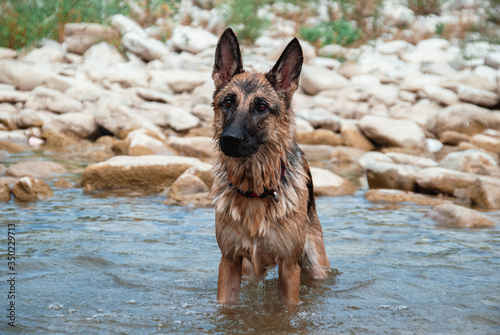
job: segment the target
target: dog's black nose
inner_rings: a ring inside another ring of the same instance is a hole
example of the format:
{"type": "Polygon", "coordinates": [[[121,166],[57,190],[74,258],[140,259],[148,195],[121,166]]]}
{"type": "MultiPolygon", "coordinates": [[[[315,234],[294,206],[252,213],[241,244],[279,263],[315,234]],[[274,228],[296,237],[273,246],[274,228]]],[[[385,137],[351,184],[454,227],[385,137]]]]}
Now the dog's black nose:
{"type": "Polygon", "coordinates": [[[240,157],[244,155],[244,150],[243,146],[244,140],[243,136],[238,135],[225,132],[222,135],[220,139],[220,145],[221,149],[225,155],[232,157],[240,157]]]}

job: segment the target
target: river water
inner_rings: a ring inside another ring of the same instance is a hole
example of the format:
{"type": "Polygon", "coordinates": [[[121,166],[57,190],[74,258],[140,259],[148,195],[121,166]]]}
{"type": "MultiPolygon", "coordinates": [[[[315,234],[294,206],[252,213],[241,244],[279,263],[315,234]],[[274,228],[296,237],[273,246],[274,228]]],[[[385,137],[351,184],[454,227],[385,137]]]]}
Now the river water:
{"type": "MultiPolygon", "coordinates": [[[[324,233],[326,248],[332,267],[332,275],[324,282],[302,281],[300,305],[295,308],[279,305],[277,295],[277,270],[272,270],[262,285],[244,281],[238,305],[222,306],[216,303],[217,272],[220,255],[214,234],[214,210],[166,206],[159,195],[123,195],[100,193],[83,193],[81,189],[54,189],[54,198],[34,203],[1,202],[0,233],[2,237],[2,269],[0,333],[85,334],[257,333],[348,334],[451,334],[455,333],[500,334],[500,224],[493,229],[451,229],[438,226],[425,216],[429,206],[374,204],[364,200],[362,190],[353,196],[317,198],[317,206],[324,233]],[[7,325],[8,292],[7,271],[7,224],[16,224],[16,328],[7,325]]],[[[485,213],[500,223],[500,211],[485,213]]]]}

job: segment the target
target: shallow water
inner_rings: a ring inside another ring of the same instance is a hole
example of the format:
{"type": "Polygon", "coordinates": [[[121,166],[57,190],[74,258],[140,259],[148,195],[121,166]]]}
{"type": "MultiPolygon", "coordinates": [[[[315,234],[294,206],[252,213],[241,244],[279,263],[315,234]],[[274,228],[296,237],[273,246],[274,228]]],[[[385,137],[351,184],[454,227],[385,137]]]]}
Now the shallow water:
{"type": "MultiPolygon", "coordinates": [[[[302,281],[300,305],[295,308],[279,305],[277,297],[277,270],[272,270],[263,284],[243,283],[240,303],[232,306],[222,306],[216,303],[217,272],[220,255],[214,234],[214,209],[196,209],[189,207],[169,207],[162,204],[163,197],[152,195],[140,197],[82,193],[81,189],[54,189],[55,196],[47,201],[26,204],[14,202],[1,203],[0,230],[2,237],[2,272],[6,278],[7,224],[16,224],[17,271],[16,284],[16,328],[8,327],[5,316],[0,322],[0,332],[51,334],[93,333],[106,334],[218,333],[389,334],[459,333],[494,334],[500,333],[500,228],[474,230],[441,228],[425,217],[428,207],[407,204],[400,206],[368,203],[359,191],[355,196],[317,199],[317,206],[324,233],[327,253],[335,273],[323,282],[302,281]]],[[[7,309],[7,284],[4,278],[0,290],[2,310],[7,309]]],[[[489,216],[500,224],[500,212],[489,212],[489,216]]]]}

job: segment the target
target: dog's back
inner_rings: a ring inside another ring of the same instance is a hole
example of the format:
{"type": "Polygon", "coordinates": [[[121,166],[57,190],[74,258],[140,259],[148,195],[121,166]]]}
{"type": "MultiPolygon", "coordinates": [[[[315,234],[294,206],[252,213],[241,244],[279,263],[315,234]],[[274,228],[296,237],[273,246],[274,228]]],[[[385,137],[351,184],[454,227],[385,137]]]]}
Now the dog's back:
{"type": "Polygon", "coordinates": [[[299,302],[300,274],[301,268],[316,278],[325,278],[329,265],[324,246],[322,232],[315,208],[312,179],[307,162],[294,137],[294,115],[291,109],[292,95],[297,88],[302,64],[302,50],[296,38],[289,44],[274,67],[268,73],[244,72],[238,42],[233,32],[228,28],[221,37],[217,47],[213,76],[216,88],[214,95],[214,139],[218,142],[219,159],[216,165],[216,176],[212,190],[216,208],[216,234],[222,257],[219,269],[218,300],[223,303],[237,300],[241,280],[243,259],[249,260],[258,279],[262,279],[269,268],[279,265],[279,294],[281,300],[294,303],[299,302]]]}

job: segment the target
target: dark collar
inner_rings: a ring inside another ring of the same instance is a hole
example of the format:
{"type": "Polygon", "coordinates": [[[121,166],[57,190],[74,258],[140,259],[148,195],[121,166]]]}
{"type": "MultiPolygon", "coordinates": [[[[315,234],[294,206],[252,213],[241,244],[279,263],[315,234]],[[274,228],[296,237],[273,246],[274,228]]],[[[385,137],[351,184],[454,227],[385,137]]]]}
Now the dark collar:
{"type": "MultiPolygon", "coordinates": [[[[241,195],[251,198],[265,198],[270,195],[271,195],[276,202],[280,201],[279,200],[276,190],[264,188],[264,192],[262,194],[258,194],[253,191],[250,191],[244,192],[239,189],[235,187],[236,191],[241,195]]],[[[282,182],[283,181],[286,168],[286,166],[284,162],[282,162],[281,165],[280,181],[282,182]]],[[[232,187],[232,183],[229,183],[229,186],[232,187]]]]}

